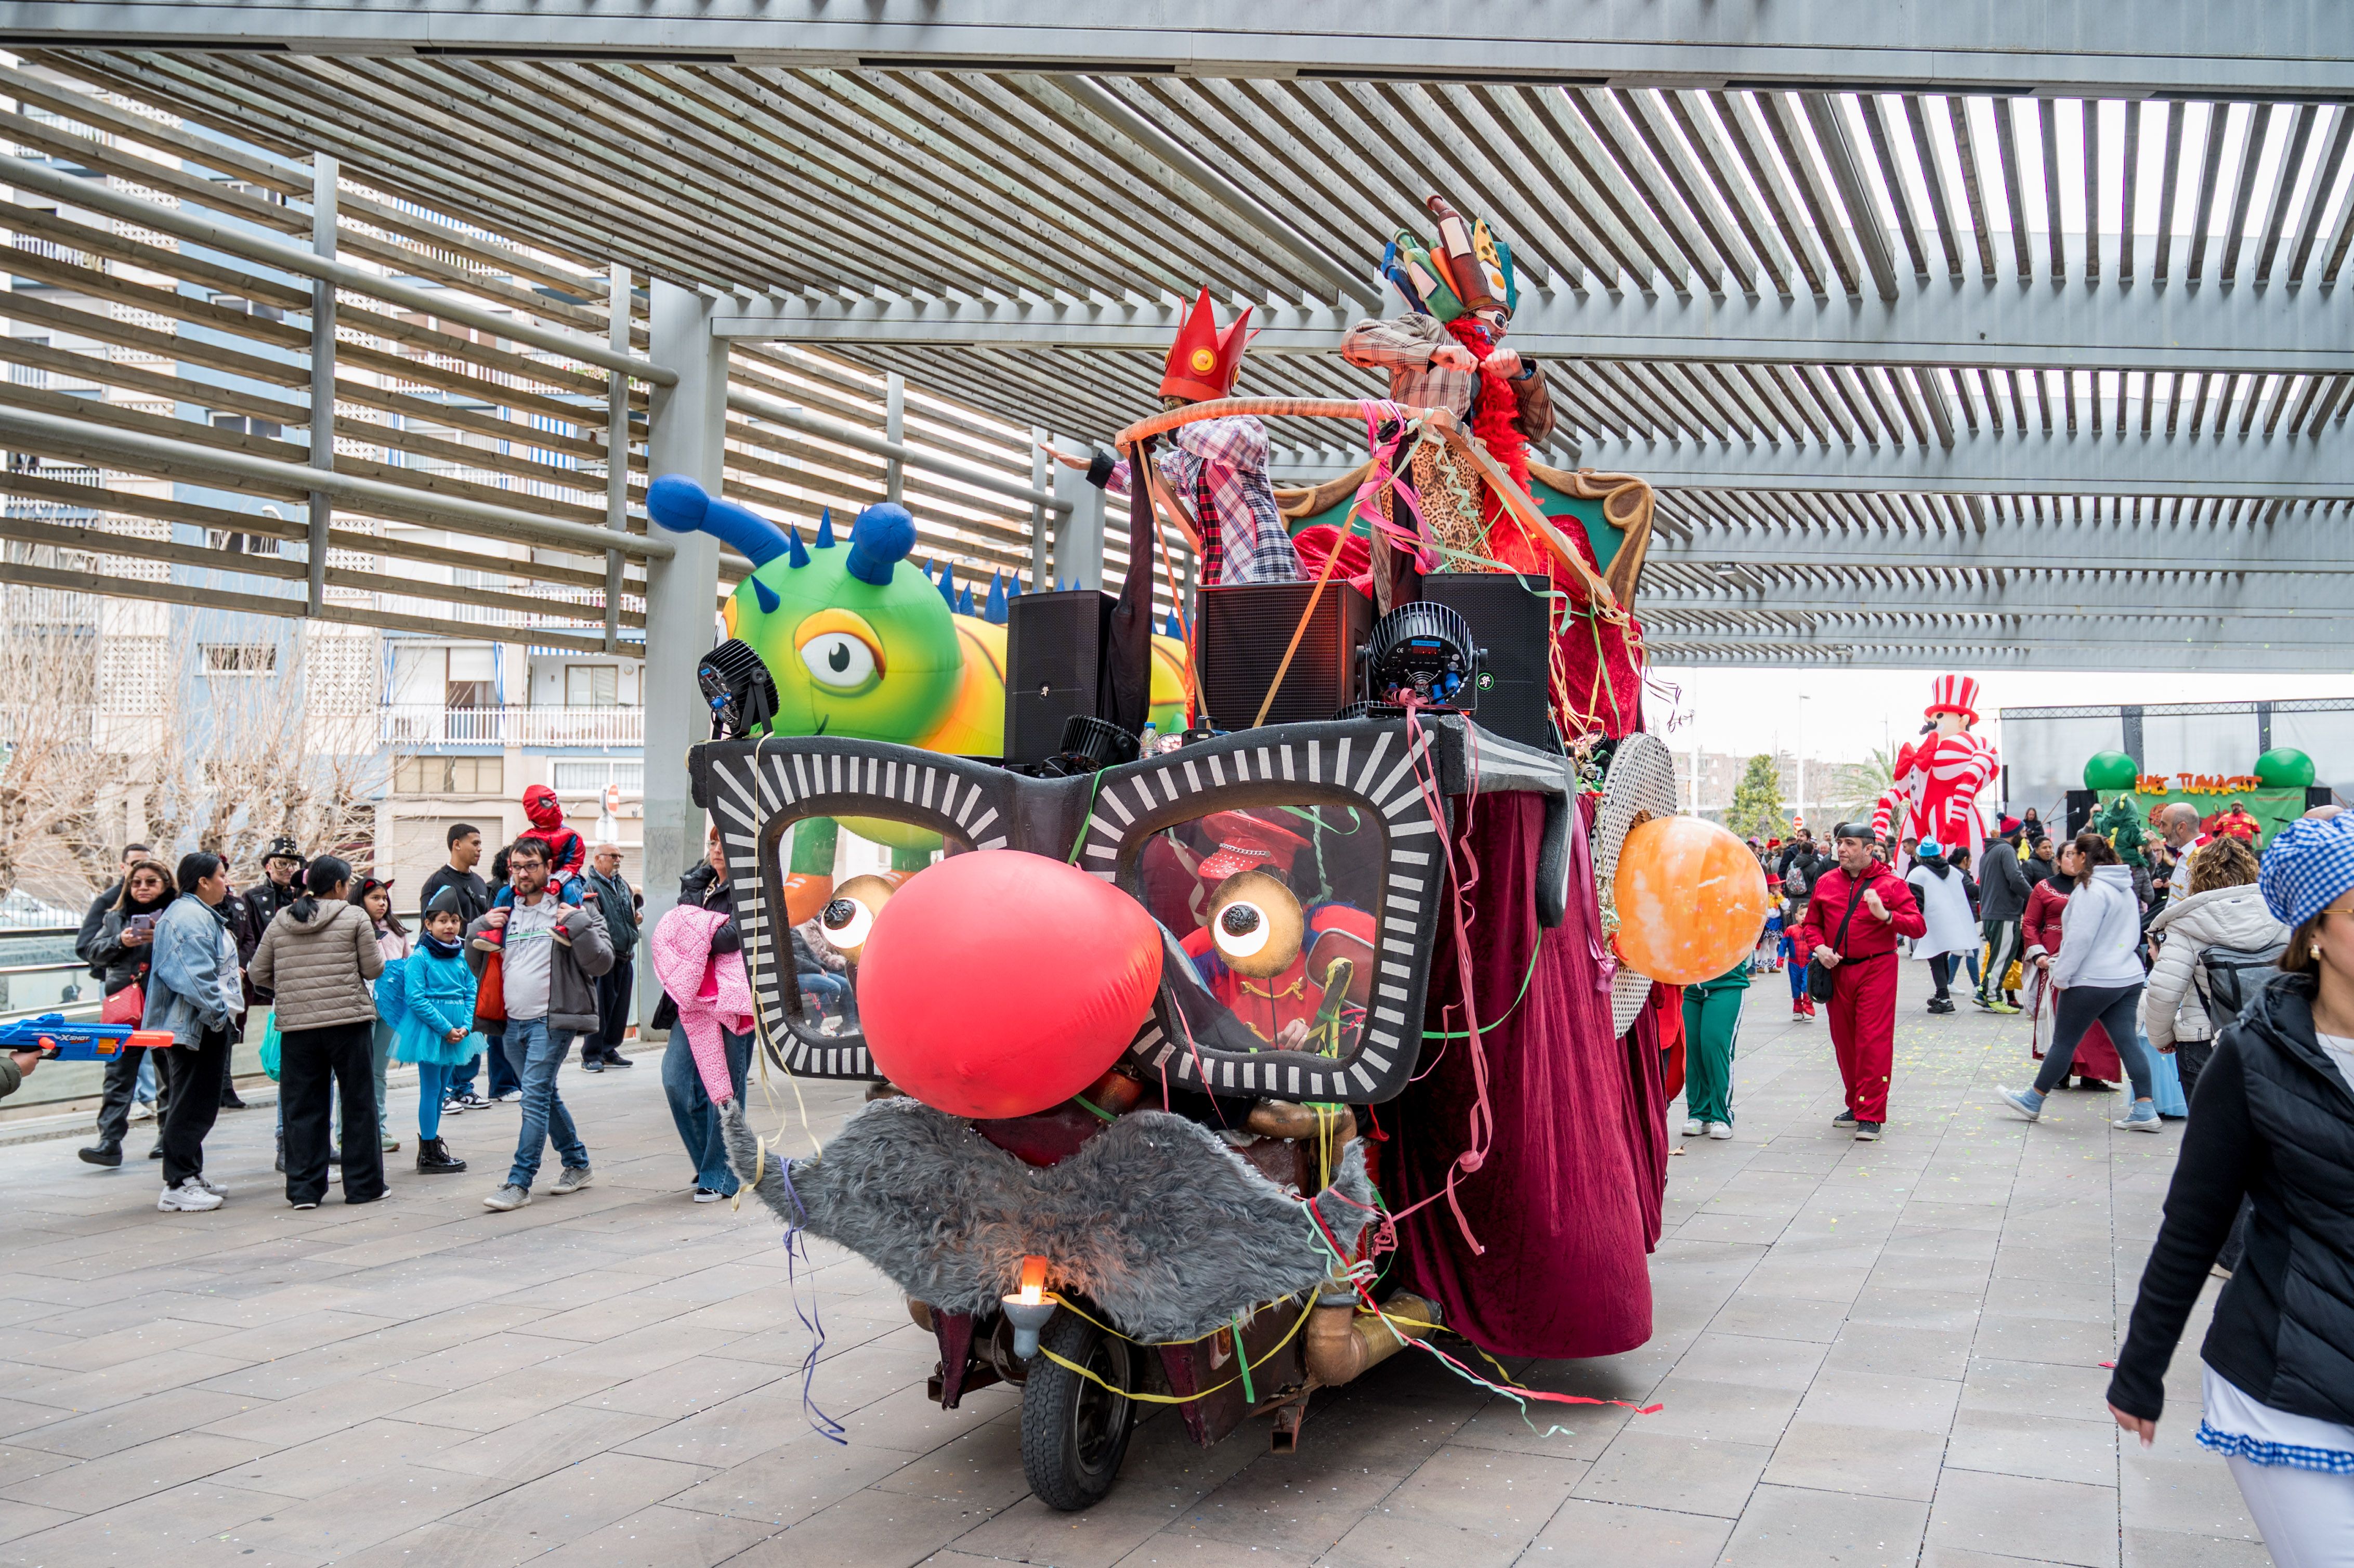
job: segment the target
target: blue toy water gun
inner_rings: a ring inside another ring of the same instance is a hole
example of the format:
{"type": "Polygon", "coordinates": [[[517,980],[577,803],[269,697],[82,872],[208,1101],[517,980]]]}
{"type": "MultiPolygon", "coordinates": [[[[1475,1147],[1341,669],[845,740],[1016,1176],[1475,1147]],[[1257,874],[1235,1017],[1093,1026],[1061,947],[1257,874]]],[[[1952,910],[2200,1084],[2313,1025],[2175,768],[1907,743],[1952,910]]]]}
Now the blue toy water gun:
{"type": "Polygon", "coordinates": [[[0,1052],[40,1051],[47,1059],[64,1061],[111,1061],[126,1049],[169,1047],[175,1044],[170,1032],[140,1030],[130,1025],[96,1022],[69,1022],[61,1013],[52,1013],[0,1024],[0,1052]]]}

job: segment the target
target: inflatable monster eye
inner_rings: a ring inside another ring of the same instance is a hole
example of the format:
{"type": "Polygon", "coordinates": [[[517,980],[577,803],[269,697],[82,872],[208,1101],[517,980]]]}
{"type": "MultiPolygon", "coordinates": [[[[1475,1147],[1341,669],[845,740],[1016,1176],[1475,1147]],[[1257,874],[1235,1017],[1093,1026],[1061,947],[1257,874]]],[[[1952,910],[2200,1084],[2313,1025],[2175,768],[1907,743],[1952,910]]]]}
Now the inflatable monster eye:
{"type": "Polygon", "coordinates": [[[1271,927],[1263,912],[1256,906],[1244,900],[1226,905],[1216,921],[1214,940],[1220,952],[1230,959],[1252,958],[1264,949],[1269,938],[1271,927]]]}
{"type": "Polygon", "coordinates": [[[1239,873],[1221,883],[1212,899],[1207,923],[1218,956],[1235,972],[1251,978],[1268,978],[1283,973],[1299,956],[1304,935],[1304,916],[1297,898],[1281,880],[1263,871],[1239,873]]]}
{"type": "Polygon", "coordinates": [[[882,877],[869,874],[850,878],[842,885],[835,896],[821,912],[818,919],[829,943],[849,961],[858,963],[875,918],[894,891],[892,884],[882,877]]]}
{"type": "Polygon", "coordinates": [[[839,690],[854,690],[871,683],[876,673],[873,651],[861,640],[844,631],[825,631],[802,643],[800,652],[812,678],[822,686],[839,690]]]}

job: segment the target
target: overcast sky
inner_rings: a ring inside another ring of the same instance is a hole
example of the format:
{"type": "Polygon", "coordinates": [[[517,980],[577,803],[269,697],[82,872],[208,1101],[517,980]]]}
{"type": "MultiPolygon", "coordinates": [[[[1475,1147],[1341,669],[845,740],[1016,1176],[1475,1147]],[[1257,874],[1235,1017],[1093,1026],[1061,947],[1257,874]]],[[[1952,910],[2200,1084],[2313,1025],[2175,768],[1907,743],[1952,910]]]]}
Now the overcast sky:
{"type": "MultiPolygon", "coordinates": [[[[1916,734],[1936,670],[1857,671],[1667,668],[1654,672],[1647,702],[1648,722],[1675,749],[1753,753],[1784,748],[1828,761],[1861,760],[1873,747],[1916,734]]],[[[2354,673],[2300,675],[2275,673],[2201,674],[2169,672],[1971,672],[1980,680],[1982,732],[1999,743],[1995,709],[2111,703],[2130,704],[2354,697],[2354,673]]]]}

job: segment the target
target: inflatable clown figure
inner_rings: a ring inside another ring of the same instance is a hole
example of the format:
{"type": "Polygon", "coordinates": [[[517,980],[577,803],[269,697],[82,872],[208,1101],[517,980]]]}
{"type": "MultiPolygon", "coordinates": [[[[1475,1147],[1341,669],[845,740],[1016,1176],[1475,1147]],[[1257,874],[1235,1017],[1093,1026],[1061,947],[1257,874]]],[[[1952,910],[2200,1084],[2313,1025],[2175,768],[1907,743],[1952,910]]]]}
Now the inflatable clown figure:
{"type": "Polygon", "coordinates": [[[1947,674],[1935,681],[1921,737],[1902,747],[1893,765],[1893,786],[1876,806],[1872,821],[1874,832],[1885,837],[1894,826],[1898,837],[1934,841],[1947,846],[1967,844],[1974,861],[1983,848],[1983,821],[1976,801],[1980,791],[1999,773],[1999,756],[1994,747],[1973,733],[1978,715],[1978,683],[1973,677],[1947,674]]]}

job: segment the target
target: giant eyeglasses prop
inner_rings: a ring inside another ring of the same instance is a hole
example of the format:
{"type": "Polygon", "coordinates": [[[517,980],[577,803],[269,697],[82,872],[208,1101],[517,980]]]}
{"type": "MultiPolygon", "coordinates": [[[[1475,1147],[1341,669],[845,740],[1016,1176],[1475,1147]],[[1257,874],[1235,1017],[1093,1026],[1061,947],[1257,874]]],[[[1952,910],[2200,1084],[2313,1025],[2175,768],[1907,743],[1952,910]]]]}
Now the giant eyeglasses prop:
{"type": "MultiPolygon", "coordinates": [[[[1124,1058],[1150,1092],[1381,1103],[1401,1092],[1419,1063],[1426,990],[1444,904],[1452,800],[1522,790],[1546,798],[1538,916],[1549,927],[1562,918],[1571,863],[1573,784],[1564,759],[1503,741],[1451,715],[1293,725],[1224,736],[1076,779],[1037,779],[980,762],[886,744],[822,737],[711,742],[692,750],[694,796],[718,821],[769,1049],[796,1075],[840,1078],[880,1077],[859,1025],[857,983],[862,945],[877,914],[929,865],[969,852],[1013,848],[1071,863],[1131,896],[1158,925],[1163,948],[1159,995],[1124,1058]],[[793,835],[831,821],[845,831],[832,899],[803,928],[799,949],[784,910],[793,835]]],[[[1057,983],[1057,935],[1038,932],[1034,984],[1057,983]]],[[[1022,922],[1022,908],[973,908],[973,922],[1022,922]]]]}

